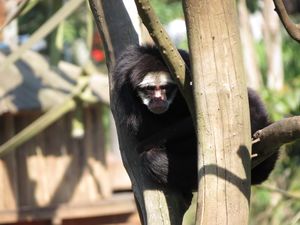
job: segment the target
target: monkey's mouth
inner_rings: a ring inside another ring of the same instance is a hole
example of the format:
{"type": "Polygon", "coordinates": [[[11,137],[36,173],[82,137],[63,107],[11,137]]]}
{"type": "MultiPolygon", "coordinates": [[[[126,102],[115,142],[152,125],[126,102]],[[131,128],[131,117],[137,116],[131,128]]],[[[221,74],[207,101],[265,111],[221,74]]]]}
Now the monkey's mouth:
{"type": "Polygon", "coordinates": [[[153,100],[151,101],[150,102],[149,107],[148,107],[151,112],[155,114],[160,114],[165,113],[168,109],[168,107],[169,105],[167,101],[159,100],[153,100]]]}

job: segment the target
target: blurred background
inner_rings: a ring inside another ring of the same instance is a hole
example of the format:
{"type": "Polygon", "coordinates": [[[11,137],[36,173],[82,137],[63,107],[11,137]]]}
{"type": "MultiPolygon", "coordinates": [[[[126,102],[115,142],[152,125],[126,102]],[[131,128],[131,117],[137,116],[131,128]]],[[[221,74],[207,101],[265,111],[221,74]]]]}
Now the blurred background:
{"type": "MultiPolygon", "coordinates": [[[[140,224],[131,190],[131,185],[121,162],[114,123],[109,108],[108,80],[103,43],[99,36],[87,0],[0,0],[0,152],[8,153],[0,158],[0,224],[74,224],[78,225],[109,224],[140,224]]],[[[290,38],[278,18],[272,0],[240,0],[236,2],[238,7],[245,68],[248,85],[260,93],[268,109],[270,120],[278,120],[287,117],[300,114],[300,44],[290,38]]],[[[252,188],[251,212],[250,225],[300,225],[300,141],[283,146],[278,163],[269,180],[261,185],[252,188]]],[[[186,29],[180,0],[151,0],[152,5],[177,47],[187,49],[186,29]]],[[[300,22],[300,0],[284,0],[289,14],[295,23],[300,22]]],[[[193,224],[194,204],[187,214],[185,224],[193,224]]],[[[126,9],[135,11],[131,6],[126,9]]]]}

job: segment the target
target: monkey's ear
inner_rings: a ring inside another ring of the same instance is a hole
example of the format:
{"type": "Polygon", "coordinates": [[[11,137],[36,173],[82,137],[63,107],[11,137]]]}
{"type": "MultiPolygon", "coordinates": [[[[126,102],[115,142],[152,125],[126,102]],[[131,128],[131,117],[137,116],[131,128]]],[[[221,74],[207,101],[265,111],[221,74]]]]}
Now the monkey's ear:
{"type": "Polygon", "coordinates": [[[137,95],[134,90],[134,85],[132,79],[132,74],[134,69],[138,66],[137,64],[139,60],[139,56],[140,54],[137,46],[130,46],[120,57],[117,61],[112,73],[112,77],[114,81],[114,86],[112,94],[112,97],[116,103],[115,107],[116,107],[115,111],[119,114],[119,118],[122,118],[121,122],[125,123],[129,129],[130,129],[134,132],[137,132],[142,119],[140,109],[141,106],[138,99],[137,95]]]}
{"type": "Polygon", "coordinates": [[[130,84],[129,85],[127,82],[117,88],[115,86],[115,89],[112,95],[115,99],[116,105],[116,109],[115,111],[119,114],[119,118],[121,118],[121,122],[125,124],[132,132],[137,133],[140,123],[141,125],[142,119],[140,110],[141,104],[140,106],[139,100],[130,84]]]}

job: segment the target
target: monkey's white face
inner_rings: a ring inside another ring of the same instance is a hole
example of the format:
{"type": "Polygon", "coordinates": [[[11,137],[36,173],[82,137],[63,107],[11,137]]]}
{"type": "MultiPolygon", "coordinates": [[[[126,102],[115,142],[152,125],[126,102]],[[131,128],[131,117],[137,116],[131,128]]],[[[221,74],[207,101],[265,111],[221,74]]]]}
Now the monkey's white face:
{"type": "Polygon", "coordinates": [[[167,111],[175,96],[177,91],[177,87],[175,83],[171,78],[169,73],[163,72],[151,72],[146,75],[142,81],[138,86],[137,90],[138,94],[142,101],[152,113],[157,114],[161,114],[167,111]]]}

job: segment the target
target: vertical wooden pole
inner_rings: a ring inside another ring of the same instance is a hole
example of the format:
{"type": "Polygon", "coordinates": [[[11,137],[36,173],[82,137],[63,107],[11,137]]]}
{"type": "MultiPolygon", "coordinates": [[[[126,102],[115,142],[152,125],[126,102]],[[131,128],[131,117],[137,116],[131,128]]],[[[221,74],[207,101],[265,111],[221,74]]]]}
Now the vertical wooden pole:
{"type": "Polygon", "coordinates": [[[198,166],[199,184],[198,195],[197,224],[210,225],[242,225],[248,223],[250,191],[250,128],[248,102],[242,57],[236,5],[235,0],[214,0],[210,1],[198,0],[185,0],[184,9],[187,22],[190,53],[192,68],[196,115],[198,127],[198,166]]]}

